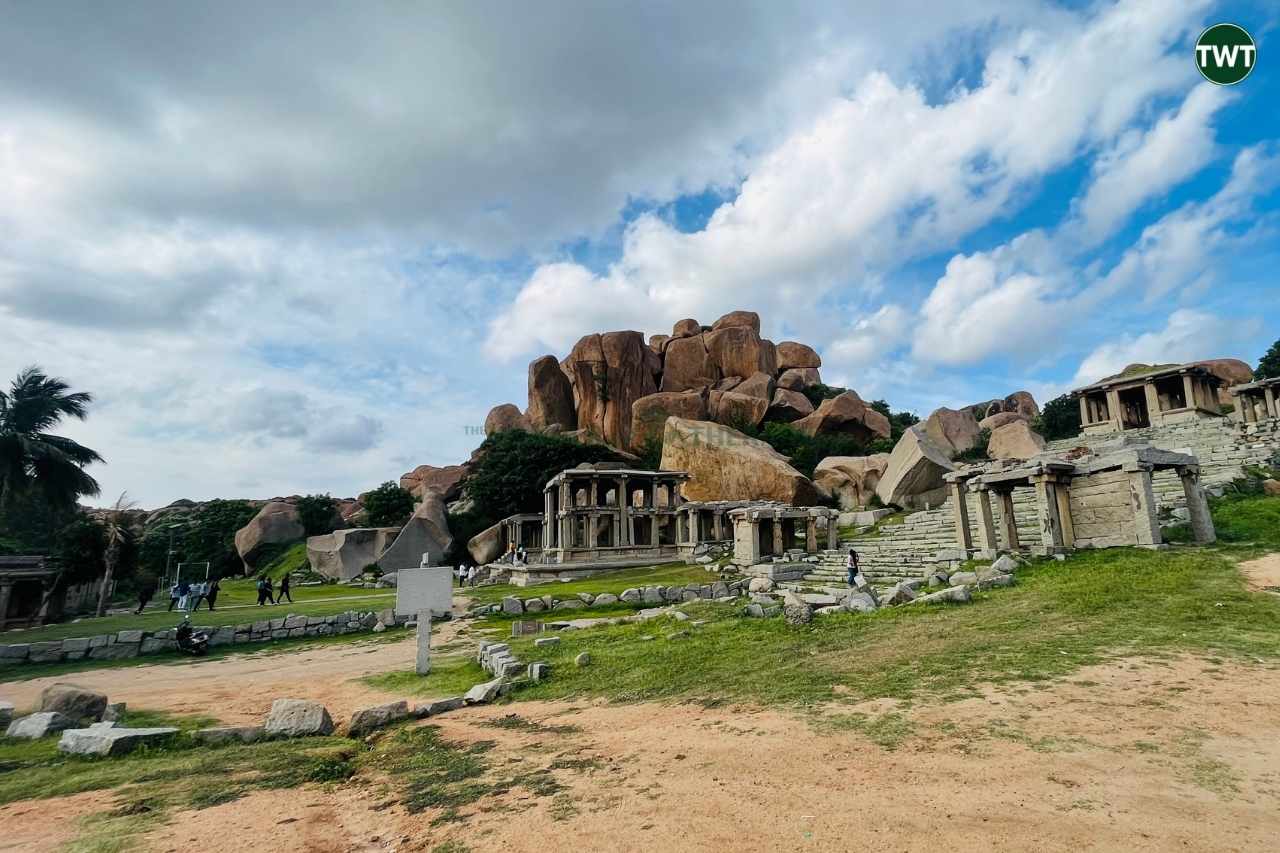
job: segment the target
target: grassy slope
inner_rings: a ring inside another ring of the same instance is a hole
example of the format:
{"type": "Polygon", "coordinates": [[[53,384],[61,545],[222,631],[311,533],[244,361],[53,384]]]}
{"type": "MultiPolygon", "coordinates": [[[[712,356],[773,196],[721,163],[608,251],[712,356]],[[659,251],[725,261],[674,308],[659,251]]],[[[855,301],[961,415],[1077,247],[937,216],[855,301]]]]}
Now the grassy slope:
{"type": "Polygon", "coordinates": [[[628,588],[650,585],[684,585],[690,583],[712,583],[718,578],[699,565],[687,565],[681,562],[648,567],[610,571],[580,580],[561,583],[544,584],[528,587],[519,587],[506,584],[468,588],[459,592],[471,598],[475,603],[496,603],[506,596],[529,598],[550,594],[559,599],[565,599],[579,592],[586,592],[596,595],[608,592],[618,594],[628,588]]]}
{"type": "MultiPolygon", "coordinates": [[[[379,589],[373,590],[358,589],[342,585],[296,586],[290,591],[295,603],[272,606],[256,607],[256,588],[254,579],[224,581],[215,612],[210,613],[205,604],[193,618],[194,623],[204,625],[242,624],[265,618],[283,617],[287,613],[315,616],[329,615],[350,610],[378,610],[393,606],[394,590],[379,589]]],[[[0,632],[0,643],[25,643],[74,637],[85,637],[131,629],[157,630],[174,627],[182,620],[178,611],[166,612],[169,599],[165,598],[158,609],[155,604],[141,615],[128,614],[83,618],[76,621],[49,625],[37,629],[0,632]]]]}

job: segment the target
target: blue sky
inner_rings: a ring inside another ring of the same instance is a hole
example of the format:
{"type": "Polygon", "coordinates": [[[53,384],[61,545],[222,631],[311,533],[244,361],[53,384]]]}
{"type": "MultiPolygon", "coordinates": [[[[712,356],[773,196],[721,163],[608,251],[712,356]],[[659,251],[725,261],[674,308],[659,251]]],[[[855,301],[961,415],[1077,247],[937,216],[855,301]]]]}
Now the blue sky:
{"type": "Polygon", "coordinates": [[[1277,336],[1280,74],[1267,49],[1280,19],[1273,4],[1143,0],[1070,4],[989,0],[955,5],[902,0],[859,4],[655,3],[633,8],[544,4],[495,19],[471,4],[332,6],[230,3],[202,11],[141,3],[105,20],[91,5],[18,6],[0,39],[0,371],[37,363],[97,396],[91,419],[66,431],[101,451],[105,501],[125,490],[151,507],[179,498],[361,492],[418,464],[464,460],[490,406],[524,402],[527,362],[547,352],[562,357],[583,333],[628,328],[660,334],[686,315],[707,323],[733,308],[758,310],[769,337],[807,341],[823,354],[823,378],[920,413],[1028,389],[1042,400],[1133,361],[1259,356],[1277,336]],[[1193,66],[1194,37],[1219,19],[1243,24],[1259,44],[1257,70],[1230,90],[1204,83],[1193,66]]]}

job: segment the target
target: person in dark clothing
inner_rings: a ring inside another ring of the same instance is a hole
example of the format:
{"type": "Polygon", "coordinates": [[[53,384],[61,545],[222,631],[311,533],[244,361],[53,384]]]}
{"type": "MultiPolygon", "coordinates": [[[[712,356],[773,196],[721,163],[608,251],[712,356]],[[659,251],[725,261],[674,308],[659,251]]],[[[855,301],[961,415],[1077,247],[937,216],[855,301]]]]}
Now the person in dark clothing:
{"type": "MultiPolygon", "coordinates": [[[[154,595],[156,584],[149,579],[144,578],[139,588],[138,596],[139,604],[135,614],[141,614],[154,595]]],[[[176,599],[171,599],[170,610],[176,601],[176,599]]]]}
{"type": "Polygon", "coordinates": [[[212,612],[215,608],[216,600],[220,591],[220,581],[215,577],[208,585],[207,591],[205,594],[205,599],[208,603],[208,609],[212,612]]]}
{"type": "Polygon", "coordinates": [[[170,601],[169,602],[168,610],[170,613],[178,603],[179,599],[178,584],[171,585],[169,592],[170,601]]]}
{"type": "Polygon", "coordinates": [[[851,587],[856,585],[860,585],[860,571],[858,555],[854,549],[849,549],[846,565],[847,584],[851,587]]]}
{"type": "Polygon", "coordinates": [[[257,585],[258,598],[257,603],[258,606],[263,606],[266,602],[270,600],[269,582],[265,576],[259,578],[257,585]]]}
{"type": "Polygon", "coordinates": [[[280,603],[287,597],[290,603],[294,603],[290,591],[290,575],[286,573],[281,579],[278,593],[276,597],[276,603],[280,603]]]}
{"type": "Polygon", "coordinates": [[[265,580],[265,591],[268,602],[274,605],[279,603],[279,601],[275,596],[274,581],[268,576],[265,580]]]}

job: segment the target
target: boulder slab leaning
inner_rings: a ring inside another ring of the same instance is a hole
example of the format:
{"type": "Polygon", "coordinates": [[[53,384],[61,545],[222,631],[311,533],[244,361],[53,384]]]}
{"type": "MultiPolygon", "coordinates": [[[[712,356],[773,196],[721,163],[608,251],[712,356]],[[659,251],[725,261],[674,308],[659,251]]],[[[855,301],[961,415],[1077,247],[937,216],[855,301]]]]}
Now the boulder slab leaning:
{"type": "Polygon", "coordinates": [[[432,490],[426,490],[410,518],[400,530],[397,536],[377,558],[377,563],[384,572],[392,572],[419,567],[423,553],[429,555],[431,561],[438,563],[453,542],[449,530],[444,501],[438,493],[432,490]]]}
{"type": "Polygon", "coordinates": [[[978,421],[969,409],[956,410],[943,407],[931,413],[923,425],[925,433],[933,443],[952,456],[968,451],[977,445],[980,431],[978,421]]]}
{"type": "Polygon", "coordinates": [[[342,581],[359,576],[369,564],[375,564],[401,531],[398,527],[380,528],[358,528],[338,530],[331,533],[307,538],[306,543],[308,561],[312,569],[318,573],[342,581]]]}
{"type": "Polygon", "coordinates": [[[692,478],[681,487],[687,500],[776,500],[799,506],[814,505],[819,495],[810,480],[791,466],[788,459],[764,442],[747,436],[727,426],[710,422],[671,417],[667,420],[661,462],[662,469],[688,471],[692,478]]]}
{"type": "Polygon", "coordinates": [[[297,508],[294,504],[283,501],[270,501],[264,505],[254,517],[235,534],[234,542],[247,574],[256,569],[259,558],[273,545],[280,545],[303,540],[305,533],[297,508]]]}
{"type": "Polygon", "coordinates": [[[1044,451],[1046,445],[1043,437],[1033,431],[1027,421],[1019,419],[999,427],[992,432],[987,449],[987,455],[992,459],[1002,460],[1011,459],[1022,460],[1029,459],[1044,451]]]}
{"type": "Polygon", "coordinates": [[[947,453],[937,446],[927,437],[920,424],[908,428],[891,452],[888,464],[876,487],[876,494],[884,504],[908,507],[915,505],[915,499],[938,492],[945,486],[943,476],[956,468],[947,453]]]}

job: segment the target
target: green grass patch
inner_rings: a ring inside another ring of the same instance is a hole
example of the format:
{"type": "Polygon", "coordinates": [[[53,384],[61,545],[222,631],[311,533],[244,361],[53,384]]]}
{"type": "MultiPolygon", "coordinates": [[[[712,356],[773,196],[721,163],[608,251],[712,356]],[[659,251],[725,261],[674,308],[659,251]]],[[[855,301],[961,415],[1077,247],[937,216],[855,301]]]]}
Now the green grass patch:
{"type": "MultiPolygon", "coordinates": [[[[255,572],[255,577],[264,574],[277,581],[285,575],[297,572],[310,573],[310,565],[305,542],[299,542],[291,545],[255,572]]],[[[245,603],[256,603],[256,588],[255,586],[253,600],[245,603]]],[[[326,585],[338,589],[343,589],[338,585],[326,585]]],[[[311,589],[311,587],[304,587],[301,589],[311,589]]]]}
{"type": "Polygon", "coordinates": [[[867,614],[820,616],[808,627],[792,627],[779,619],[755,620],[739,617],[735,608],[708,606],[697,614],[709,623],[695,628],[668,618],[562,634],[560,645],[532,650],[530,638],[510,640],[518,658],[548,660],[554,677],[520,689],[522,700],[599,696],[624,701],[675,699],[714,704],[736,701],[803,706],[884,697],[907,698],[922,692],[950,697],[967,695],[981,682],[1043,681],[1119,654],[1211,653],[1223,658],[1275,659],[1280,650],[1280,600],[1246,591],[1234,562],[1220,550],[1186,549],[1156,552],[1134,548],[1077,553],[1064,562],[1042,561],[1018,572],[1017,586],[977,593],[972,605],[900,607],[867,614]],[[594,662],[584,669],[572,665],[575,654],[589,651],[594,662]],[[691,629],[692,636],[667,641],[668,632],[691,629]]]}
{"type": "MultiPolygon", "coordinates": [[[[294,604],[256,606],[256,590],[252,579],[223,581],[215,612],[209,612],[206,605],[191,616],[193,624],[209,626],[245,624],[264,619],[283,617],[288,614],[315,616],[327,616],[351,610],[376,611],[394,606],[395,590],[354,588],[342,585],[295,586],[291,592],[294,604]]],[[[30,643],[74,637],[87,637],[132,629],[153,631],[174,627],[182,622],[182,614],[176,610],[168,612],[167,592],[164,599],[137,616],[131,613],[87,618],[30,629],[0,632],[0,643],[30,643]]]]}
{"type": "Polygon", "coordinates": [[[438,656],[433,654],[431,672],[425,676],[420,676],[412,669],[375,674],[361,678],[361,682],[383,692],[420,697],[443,698],[462,695],[472,686],[491,678],[470,655],[438,656]]]}

